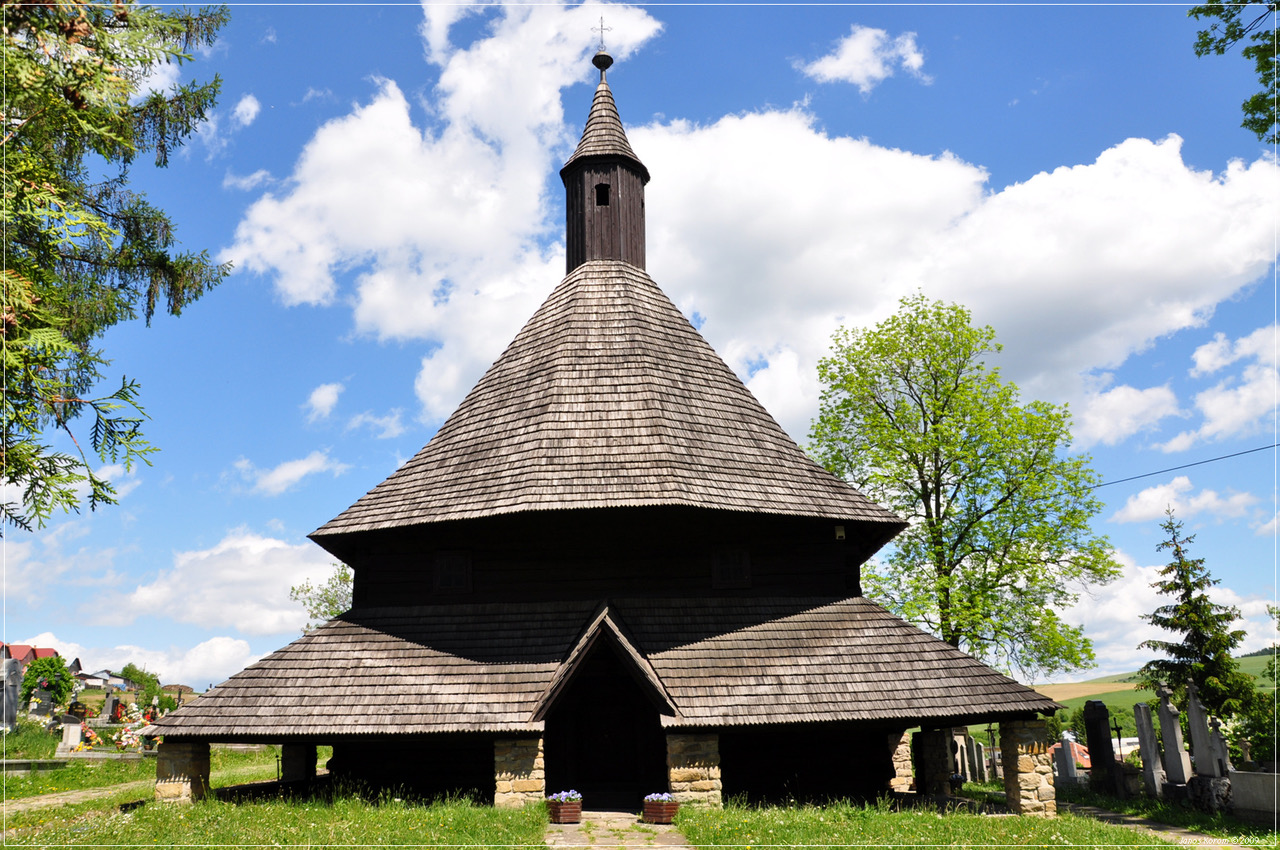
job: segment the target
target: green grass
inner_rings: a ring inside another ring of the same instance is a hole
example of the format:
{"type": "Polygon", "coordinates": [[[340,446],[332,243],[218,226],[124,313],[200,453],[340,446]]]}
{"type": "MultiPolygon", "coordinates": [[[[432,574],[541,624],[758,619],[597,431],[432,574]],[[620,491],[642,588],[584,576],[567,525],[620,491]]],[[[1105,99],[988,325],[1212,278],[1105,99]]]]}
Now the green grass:
{"type": "MultiPolygon", "coordinates": [[[[3,781],[4,799],[19,799],[46,794],[106,787],[130,782],[155,781],[156,761],[153,757],[138,760],[73,760],[65,767],[54,770],[38,771],[24,776],[5,774],[3,781]]],[[[276,778],[276,757],[279,749],[272,747],[262,753],[247,753],[214,748],[211,753],[211,785],[216,788],[229,784],[276,778]]]]}
{"type": "Polygon", "coordinates": [[[41,725],[20,718],[15,732],[0,734],[3,739],[2,750],[4,759],[52,759],[62,735],[45,732],[41,725]]]}
{"type": "Polygon", "coordinates": [[[1112,846],[1168,846],[1165,842],[1140,832],[1071,815],[1054,818],[993,817],[952,812],[944,815],[924,808],[893,813],[883,806],[863,807],[840,803],[823,807],[759,808],[730,804],[722,810],[682,807],[676,822],[686,837],[698,847],[753,847],[786,846],[798,847],[903,845],[908,846],[1112,846]]]}
{"type": "Polygon", "coordinates": [[[1148,819],[1225,839],[1233,843],[1257,846],[1277,846],[1277,832],[1265,825],[1254,824],[1223,814],[1209,815],[1198,810],[1145,797],[1122,800],[1093,792],[1085,786],[1058,788],[1058,800],[1107,809],[1124,814],[1140,816],[1148,819]]]}
{"type": "Polygon", "coordinates": [[[94,845],[116,846],[145,844],[246,846],[251,845],[459,845],[493,847],[513,847],[542,844],[547,820],[545,806],[531,806],[516,810],[498,810],[459,799],[419,804],[386,796],[370,802],[357,794],[340,794],[331,799],[315,798],[297,801],[275,800],[247,803],[227,803],[209,799],[194,805],[148,803],[125,812],[100,806],[76,806],[45,813],[42,819],[29,812],[12,816],[4,839],[7,846],[94,845]]]}

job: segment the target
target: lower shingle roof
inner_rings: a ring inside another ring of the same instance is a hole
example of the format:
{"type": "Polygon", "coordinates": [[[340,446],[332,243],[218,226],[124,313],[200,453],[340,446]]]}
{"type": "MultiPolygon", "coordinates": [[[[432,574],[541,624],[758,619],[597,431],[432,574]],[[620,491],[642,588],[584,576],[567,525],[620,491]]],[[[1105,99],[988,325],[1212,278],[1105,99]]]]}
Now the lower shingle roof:
{"type": "MultiPolygon", "coordinates": [[[[350,612],[270,655],[155,724],[152,731],[172,737],[213,739],[314,737],[380,734],[541,731],[543,723],[532,719],[545,692],[600,609],[601,600],[579,602],[486,604],[370,609],[350,612]]],[[[868,599],[644,599],[609,599],[609,610],[625,627],[675,705],[678,715],[661,717],[665,726],[704,726],[843,721],[907,721],[909,726],[931,719],[982,716],[992,719],[1055,710],[1061,706],[895,617],[868,599]]]]}

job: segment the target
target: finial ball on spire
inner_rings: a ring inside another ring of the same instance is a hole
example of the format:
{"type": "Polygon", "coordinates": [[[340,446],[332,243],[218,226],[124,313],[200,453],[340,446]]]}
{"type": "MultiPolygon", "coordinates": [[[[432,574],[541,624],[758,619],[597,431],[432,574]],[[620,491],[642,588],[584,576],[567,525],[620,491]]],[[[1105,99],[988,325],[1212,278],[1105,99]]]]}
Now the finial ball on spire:
{"type": "Polygon", "coordinates": [[[592,64],[602,72],[602,73],[612,66],[614,61],[610,54],[601,49],[592,59],[592,64]]]}

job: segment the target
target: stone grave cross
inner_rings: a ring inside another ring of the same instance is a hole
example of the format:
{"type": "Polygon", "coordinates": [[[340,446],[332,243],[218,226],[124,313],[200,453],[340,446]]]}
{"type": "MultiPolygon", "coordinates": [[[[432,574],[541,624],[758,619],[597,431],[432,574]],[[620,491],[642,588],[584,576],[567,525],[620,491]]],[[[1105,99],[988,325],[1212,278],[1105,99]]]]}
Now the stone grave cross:
{"type": "Polygon", "coordinates": [[[1164,748],[1164,765],[1168,783],[1176,785],[1185,785],[1191,776],[1191,766],[1189,756],[1184,748],[1180,723],[1180,713],[1171,702],[1172,693],[1165,682],[1159,682],[1156,693],[1160,700],[1158,711],[1164,748]]]}

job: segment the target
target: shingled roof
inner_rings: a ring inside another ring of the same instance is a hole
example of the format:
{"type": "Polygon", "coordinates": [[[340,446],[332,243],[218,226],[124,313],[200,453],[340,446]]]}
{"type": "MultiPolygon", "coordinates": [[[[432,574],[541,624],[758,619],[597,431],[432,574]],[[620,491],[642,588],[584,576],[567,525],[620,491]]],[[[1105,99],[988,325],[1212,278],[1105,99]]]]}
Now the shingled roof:
{"type": "Polygon", "coordinates": [[[600,81],[595,92],[584,131],[577,148],[565,163],[561,170],[562,177],[576,161],[591,157],[616,157],[629,160],[637,166],[641,173],[643,181],[647,183],[650,178],[648,171],[633,151],[626,136],[613,96],[605,77],[605,71],[613,62],[605,53],[598,54],[593,61],[601,71],[600,81]]]}
{"type": "Polygon", "coordinates": [[[644,599],[531,604],[485,604],[373,609],[349,613],[268,656],[154,725],[152,732],[178,738],[249,739],[347,735],[541,731],[543,713],[595,634],[624,642],[629,657],[675,710],[660,717],[664,726],[710,726],[835,721],[930,722],[983,722],[1053,711],[1062,706],[896,618],[868,599],[644,599]]]}
{"type": "Polygon", "coordinates": [[[563,280],[430,442],[398,471],[312,535],[320,544],[330,535],[524,511],[652,505],[673,505],[882,523],[893,534],[905,524],[808,458],[644,271],[622,261],[598,260],[585,263],[563,280]]]}

